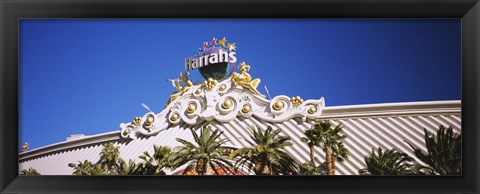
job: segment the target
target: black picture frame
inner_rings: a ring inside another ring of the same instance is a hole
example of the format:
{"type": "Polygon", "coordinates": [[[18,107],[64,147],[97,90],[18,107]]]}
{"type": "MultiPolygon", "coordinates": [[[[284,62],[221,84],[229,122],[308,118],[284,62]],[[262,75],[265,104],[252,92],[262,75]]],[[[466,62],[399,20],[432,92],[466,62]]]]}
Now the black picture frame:
{"type": "Polygon", "coordinates": [[[196,193],[241,193],[246,192],[269,193],[376,193],[412,192],[419,193],[479,193],[479,143],[479,117],[480,33],[480,5],[477,0],[342,0],[335,1],[321,0],[286,1],[272,0],[253,1],[249,0],[237,1],[227,1],[205,0],[198,1],[184,0],[175,1],[163,0],[122,1],[64,0],[1,0],[0,6],[1,20],[1,56],[0,147],[0,193],[28,193],[33,192],[44,193],[89,192],[109,192],[116,193],[120,192],[196,193]],[[18,54],[18,19],[23,18],[166,18],[346,18],[462,18],[462,114],[463,158],[463,176],[410,176],[388,177],[369,176],[297,177],[286,176],[266,177],[236,176],[206,177],[184,176],[149,177],[119,176],[18,176],[18,54]]]}

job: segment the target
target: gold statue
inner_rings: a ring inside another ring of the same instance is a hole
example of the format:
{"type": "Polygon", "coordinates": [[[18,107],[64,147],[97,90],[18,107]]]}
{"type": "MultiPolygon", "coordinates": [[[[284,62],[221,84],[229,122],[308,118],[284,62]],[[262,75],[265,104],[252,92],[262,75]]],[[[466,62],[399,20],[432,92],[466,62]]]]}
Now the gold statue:
{"type": "Polygon", "coordinates": [[[173,93],[169,98],[169,99],[166,105],[167,106],[178,97],[180,96],[190,88],[194,84],[188,79],[189,73],[187,72],[185,73],[180,73],[180,79],[171,80],[167,80],[172,82],[172,84],[178,91],[173,93]],[[180,85],[180,81],[184,82],[184,86],[180,85]]]}
{"type": "Polygon", "coordinates": [[[231,81],[234,86],[238,85],[264,98],[266,97],[260,93],[256,88],[257,88],[261,81],[259,78],[253,79],[253,81],[251,75],[246,72],[250,70],[250,65],[248,65],[244,62],[243,62],[239,64],[240,73],[238,73],[234,72],[232,76],[231,81]]]}
{"type": "Polygon", "coordinates": [[[21,149],[22,153],[24,151],[28,151],[29,149],[29,144],[26,142],[22,145],[21,149]]]}

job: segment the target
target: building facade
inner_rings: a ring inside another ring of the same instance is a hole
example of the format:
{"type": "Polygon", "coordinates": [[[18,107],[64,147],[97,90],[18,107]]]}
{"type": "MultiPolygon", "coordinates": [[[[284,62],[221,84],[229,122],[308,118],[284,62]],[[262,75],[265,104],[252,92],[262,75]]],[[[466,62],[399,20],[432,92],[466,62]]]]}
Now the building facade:
{"type": "MultiPolygon", "coordinates": [[[[293,144],[285,149],[299,164],[310,161],[309,149],[306,143],[301,141],[305,131],[309,129],[319,120],[328,120],[335,125],[343,124],[346,137],[343,144],[349,152],[349,158],[345,161],[336,163],[336,175],[356,175],[360,169],[365,168],[364,157],[379,147],[383,149],[395,149],[408,154],[416,159],[408,143],[425,151],[424,138],[424,129],[435,134],[440,126],[452,127],[456,132],[461,132],[461,100],[451,101],[410,102],[343,106],[325,106],[325,98],[303,100],[299,96],[293,97],[282,95],[270,98],[256,90],[261,80],[253,77],[248,73],[250,66],[245,63],[238,64],[239,72],[233,72],[236,60],[235,43],[225,45],[225,39],[204,43],[203,50],[199,49],[201,56],[186,59],[185,68],[189,70],[198,68],[205,79],[203,83],[194,84],[188,77],[189,73],[181,73],[179,79],[169,80],[178,91],[171,95],[164,109],[157,113],[150,111],[130,122],[120,124],[120,130],[90,136],[80,135],[72,135],[66,141],[19,153],[20,170],[34,168],[43,175],[71,175],[74,170],[69,164],[87,160],[94,162],[99,161],[102,148],[105,143],[111,142],[120,149],[120,157],[127,161],[131,159],[140,162],[139,156],[146,151],[153,153],[153,145],[173,147],[181,145],[176,138],[194,141],[190,129],[197,130],[205,125],[223,132],[222,136],[229,141],[224,145],[233,148],[249,147],[249,130],[259,128],[264,130],[269,127],[281,130],[281,134],[290,137],[293,144]]],[[[321,149],[315,149],[316,164],[325,163],[325,155],[321,149]]],[[[167,171],[168,175],[176,172],[167,171]]]]}
{"type": "MultiPolygon", "coordinates": [[[[285,149],[297,162],[302,163],[309,161],[309,155],[308,146],[300,140],[305,130],[309,129],[314,124],[316,119],[328,119],[334,124],[343,124],[346,137],[344,143],[350,154],[349,159],[336,165],[338,175],[356,175],[360,169],[365,168],[364,157],[370,153],[373,148],[396,149],[415,157],[406,141],[417,147],[424,148],[424,129],[434,134],[440,125],[453,127],[456,132],[461,132],[461,101],[439,101],[395,103],[324,107],[324,98],[317,100],[306,100],[296,108],[287,96],[278,96],[270,100],[256,96],[244,88],[230,86],[230,81],[226,80],[210,90],[195,95],[197,88],[193,87],[158,114],[150,112],[141,117],[140,125],[136,126],[134,122],[120,124],[121,130],[91,136],[73,135],[66,141],[27,151],[20,154],[20,170],[32,167],[44,175],[72,175],[73,169],[67,164],[87,160],[94,162],[99,160],[103,144],[111,142],[120,147],[120,157],[126,160],[132,159],[138,162],[140,156],[144,151],[153,152],[153,145],[159,145],[173,147],[181,145],[174,139],[179,137],[186,140],[194,141],[189,128],[197,130],[202,126],[209,125],[213,128],[223,131],[223,136],[229,140],[226,146],[237,148],[249,146],[245,140],[249,138],[249,129],[257,127],[264,129],[268,126],[281,130],[283,135],[290,136],[294,145],[285,149]],[[283,106],[279,111],[275,111],[274,104],[282,100],[283,106]],[[144,125],[151,115],[155,118],[150,127],[144,125]],[[232,100],[230,107],[222,106],[226,100],[232,100]],[[228,85],[223,94],[220,89],[224,84],[228,85]],[[188,110],[191,104],[196,104],[193,112],[188,110]]],[[[315,155],[320,163],[325,161],[324,154],[317,148],[315,155]]]]}

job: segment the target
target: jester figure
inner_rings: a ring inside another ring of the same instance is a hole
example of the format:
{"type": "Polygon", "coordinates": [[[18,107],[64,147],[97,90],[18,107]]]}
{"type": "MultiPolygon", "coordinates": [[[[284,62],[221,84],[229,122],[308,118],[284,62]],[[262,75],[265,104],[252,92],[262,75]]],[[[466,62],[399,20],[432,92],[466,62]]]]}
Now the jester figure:
{"type": "Polygon", "coordinates": [[[260,93],[256,88],[257,88],[261,81],[259,78],[253,79],[252,81],[252,76],[246,72],[250,70],[250,65],[248,65],[244,62],[243,62],[239,64],[240,73],[238,73],[234,72],[232,76],[231,81],[234,86],[238,85],[264,98],[266,97],[260,93]]]}
{"type": "Polygon", "coordinates": [[[188,79],[189,73],[187,72],[185,73],[180,73],[180,79],[169,80],[167,81],[171,81],[172,84],[178,91],[175,92],[170,96],[168,101],[166,105],[167,106],[178,97],[180,96],[190,88],[194,84],[188,79]],[[180,81],[184,83],[183,87],[180,83],[180,81]]]}

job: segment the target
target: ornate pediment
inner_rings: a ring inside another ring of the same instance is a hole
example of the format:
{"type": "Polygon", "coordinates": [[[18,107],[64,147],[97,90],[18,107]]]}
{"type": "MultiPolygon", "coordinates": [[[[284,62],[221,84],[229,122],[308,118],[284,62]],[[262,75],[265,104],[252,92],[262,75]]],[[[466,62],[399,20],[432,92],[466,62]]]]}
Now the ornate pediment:
{"type": "Polygon", "coordinates": [[[208,84],[208,79],[205,84],[194,85],[177,97],[158,114],[151,112],[147,113],[142,117],[134,119],[132,122],[120,124],[122,137],[135,139],[139,136],[149,136],[154,135],[173,126],[182,123],[192,126],[198,125],[204,122],[216,121],[221,123],[231,121],[237,117],[256,117],[261,120],[274,123],[281,122],[294,118],[301,118],[302,120],[319,118],[325,105],[323,97],[317,100],[308,100],[304,101],[297,97],[290,97],[283,95],[277,96],[270,100],[264,98],[239,85],[232,84],[231,79],[225,79],[224,81],[208,84]]]}

